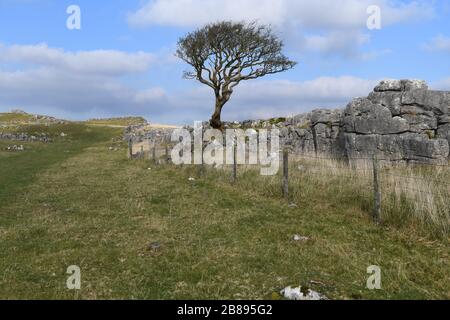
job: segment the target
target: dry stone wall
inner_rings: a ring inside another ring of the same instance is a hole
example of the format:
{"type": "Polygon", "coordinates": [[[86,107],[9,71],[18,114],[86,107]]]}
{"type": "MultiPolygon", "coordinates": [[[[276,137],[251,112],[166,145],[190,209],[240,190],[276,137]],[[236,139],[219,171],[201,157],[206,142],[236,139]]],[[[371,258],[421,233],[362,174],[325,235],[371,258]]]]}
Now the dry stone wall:
{"type": "MultiPolygon", "coordinates": [[[[429,90],[427,85],[424,81],[416,80],[386,80],[379,83],[367,98],[354,98],[345,109],[320,109],[288,118],[282,118],[267,120],[252,120],[241,122],[226,123],[225,128],[247,128],[262,129],[278,128],[280,132],[280,141],[294,152],[301,154],[320,154],[329,156],[344,157],[350,159],[377,156],[381,159],[389,160],[394,162],[445,163],[449,162],[450,126],[449,110],[450,106],[450,92],[429,90]]],[[[129,127],[127,133],[127,138],[132,138],[139,141],[146,139],[162,142],[169,142],[172,130],[155,130],[148,132],[140,132],[137,128],[129,127]]]]}
{"type": "Polygon", "coordinates": [[[354,99],[345,110],[342,122],[345,144],[345,154],[350,158],[374,153],[392,161],[400,161],[438,163],[448,161],[449,153],[449,124],[450,92],[428,90],[426,82],[415,80],[389,80],[381,82],[367,98],[354,99]]]}

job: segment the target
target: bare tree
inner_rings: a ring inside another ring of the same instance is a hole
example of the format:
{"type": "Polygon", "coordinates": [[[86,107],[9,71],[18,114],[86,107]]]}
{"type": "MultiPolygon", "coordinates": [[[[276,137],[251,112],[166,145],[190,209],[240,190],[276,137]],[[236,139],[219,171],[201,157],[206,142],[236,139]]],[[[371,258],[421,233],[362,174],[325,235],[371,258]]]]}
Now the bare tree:
{"type": "Polygon", "coordinates": [[[186,71],[183,76],[187,79],[196,79],[214,90],[216,100],[215,109],[210,122],[213,128],[222,129],[221,113],[224,105],[229,101],[235,87],[242,81],[254,79],[292,69],[297,63],[290,60],[282,53],[283,43],[272,31],[271,26],[259,25],[255,22],[249,23],[219,22],[207,25],[187,35],[179,40],[176,56],[180,58],[193,67],[194,71],[186,71]]]}

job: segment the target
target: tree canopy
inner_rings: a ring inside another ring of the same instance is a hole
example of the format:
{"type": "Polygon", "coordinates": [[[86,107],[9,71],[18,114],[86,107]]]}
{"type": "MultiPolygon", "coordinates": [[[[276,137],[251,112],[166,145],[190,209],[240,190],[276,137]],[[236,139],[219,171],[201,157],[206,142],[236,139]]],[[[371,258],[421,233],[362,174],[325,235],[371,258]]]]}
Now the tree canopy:
{"type": "Polygon", "coordinates": [[[260,25],[255,22],[250,23],[225,21],[211,24],[192,32],[179,40],[176,55],[194,68],[184,73],[184,77],[188,79],[195,79],[208,86],[214,90],[216,101],[215,111],[211,120],[211,125],[215,128],[221,128],[222,124],[220,119],[222,108],[229,100],[235,87],[243,81],[255,79],[271,74],[279,73],[293,68],[297,63],[290,60],[282,53],[283,43],[273,32],[270,26],[260,25]]]}

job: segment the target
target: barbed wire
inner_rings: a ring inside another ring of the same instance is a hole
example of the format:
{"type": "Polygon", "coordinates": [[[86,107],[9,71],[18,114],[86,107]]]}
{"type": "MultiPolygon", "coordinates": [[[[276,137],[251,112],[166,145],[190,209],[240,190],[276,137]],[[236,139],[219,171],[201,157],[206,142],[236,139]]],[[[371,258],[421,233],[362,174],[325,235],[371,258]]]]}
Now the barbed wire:
{"type": "MultiPolygon", "coordinates": [[[[325,160],[343,160],[347,161],[356,160],[373,160],[373,157],[356,157],[358,158],[352,157],[350,158],[346,156],[331,156],[327,157],[323,156],[315,156],[302,154],[296,153],[288,153],[291,155],[298,156],[298,157],[314,159],[325,160]]],[[[381,160],[387,160],[389,159],[384,159],[378,158],[377,160],[383,161],[381,160]]]]}
{"type": "MultiPolygon", "coordinates": [[[[434,195],[432,191],[427,191],[413,188],[401,186],[397,187],[397,186],[395,187],[390,187],[393,189],[399,188],[402,190],[399,190],[400,193],[405,193],[405,191],[412,191],[412,192],[424,194],[429,195],[434,195]]],[[[395,190],[393,191],[396,193],[398,192],[395,190]]]]}
{"type": "MultiPolygon", "coordinates": [[[[330,172],[326,170],[299,170],[299,172],[308,175],[308,174],[326,176],[324,175],[330,176],[346,178],[357,178],[358,180],[362,180],[371,179],[371,176],[367,177],[355,174],[344,174],[337,172],[330,172]]],[[[446,186],[450,186],[450,183],[443,180],[435,179],[428,179],[420,177],[411,177],[398,175],[394,174],[390,174],[382,173],[381,176],[388,177],[405,178],[413,180],[417,180],[424,181],[430,183],[439,183],[446,186]]],[[[402,186],[403,189],[408,189],[414,191],[420,192],[424,192],[423,190],[409,188],[409,187],[402,186]]],[[[369,170],[364,170],[367,171],[369,170]]]]}
{"type": "MultiPolygon", "coordinates": [[[[311,168],[316,168],[316,166],[302,165],[302,167],[297,171],[305,173],[314,171],[316,172],[320,172],[324,174],[330,174],[327,171],[335,170],[351,172],[362,172],[371,173],[373,169],[367,168],[353,168],[331,167],[318,167],[321,169],[311,170],[311,168]]],[[[446,185],[450,185],[450,183],[444,180],[440,179],[433,179],[421,177],[415,177],[389,173],[383,172],[379,174],[386,177],[390,177],[403,178],[413,180],[418,180],[430,183],[438,183],[446,185]]],[[[346,176],[343,174],[337,174],[339,175],[346,176]]]]}
{"type": "Polygon", "coordinates": [[[310,168],[316,168],[334,170],[344,171],[353,172],[371,172],[374,170],[371,168],[362,168],[342,167],[337,167],[325,166],[321,166],[315,165],[317,166],[306,165],[298,162],[295,164],[299,166],[299,170],[299,171],[303,171],[302,169],[305,168],[305,169],[310,168]],[[300,167],[302,168],[301,170],[300,167]]]}
{"type": "MultiPolygon", "coordinates": [[[[338,155],[332,155],[328,156],[322,155],[314,155],[306,154],[295,152],[290,151],[289,155],[297,156],[297,157],[313,159],[322,160],[339,160],[347,162],[357,161],[358,160],[373,161],[375,157],[371,156],[359,156],[361,157],[338,155]]],[[[420,162],[411,162],[411,160],[401,159],[396,160],[394,159],[382,158],[376,157],[376,160],[379,161],[399,162],[401,161],[410,166],[422,166],[445,167],[450,167],[450,163],[446,164],[439,164],[420,162]]],[[[166,146],[170,149],[174,146],[170,144],[156,144],[153,146],[157,149],[161,148],[164,150],[166,146]]]]}
{"type": "MultiPolygon", "coordinates": [[[[294,166],[299,165],[301,166],[297,172],[304,175],[325,176],[330,176],[358,180],[369,189],[364,193],[358,192],[351,195],[340,195],[341,198],[346,199],[346,198],[353,199],[360,197],[372,197],[372,184],[371,182],[373,167],[363,168],[351,167],[352,162],[362,160],[371,162],[375,159],[372,157],[353,157],[349,158],[345,156],[317,156],[293,153],[288,154],[302,158],[320,160],[342,160],[350,164],[350,166],[344,167],[312,166],[302,163],[298,159],[294,159],[294,166]],[[367,175],[360,175],[361,171],[369,174],[367,175]],[[340,172],[332,172],[332,170],[337,170],[340,172]]],[[[434,196],[436,191],[418,189],[403,185],[388,183],[384,188],[389,193],[395,195],[399,193],[403,194],[411,192],[428,196],[434,196]]],[[[381,172],[379,176],[386,178],[390,177],[406,179],[417,181],[422,181],[430,183],[439,183],[445,186],[450,186],[450,183],[441,179],[433,179],[422,177],[416,177],[386,172],[381,172]]],[[[419,163],[407,162],[406,165],[421,166],[442,167],[449,168],[450,164],[441,164],[419,163]]],[[[155,145],[155,150],[162,150],[164,157],[166,147],[163,145],[155,145]]],[[[378,161],[392,161],[391,159],[377,158],[378,161]]],[[[290,178],[295,182],[300,179],[293,176],[290,178]]],[[[170,147],[167,147],[169,153],[171,151],[170,147]]],[[[437,189],[438,193],[442,189],[437,189]]]]}
{"type": "MultiPolygon", "coordinates": [[[[350,162],[354,160],[368,160],[373,161],[375,157],[358,157],[350,156],[352,157],[335,155],[327,156],[322,155],[320,156],[312,155],[290,152],[289,154],[304,158],[324,160],[345,160],[350,162]]],[[[448,164],[439,164],[420,162],[411,162],[411,160],[401,159],[397,159],[399,160],[383,158],[376,157],[376,160],[381,161],[389,161],[393,162],[398,161],[406,161],[406,164],[411,165],[415,165],[422,166],[420,165],[429,166],[435,166],[450,167],[450,163],[448,164]]]]}
{"type": "MultiPolygon", "coordinates": [[[[361,176],[355,175],[343,174],[326,172],[317,170],[310,170],[302,172],[307,175],[309,174],[320,175],[326,175],[339,177],[354,178],[356,177],[361,178],[361,176]]],[[[371,179],[371,177],[368,177],[366,178],[371,179]]]]}
{"type": "Polygon", "coordinates": [[[386,176],[400,178],[414,180],[418,180],[431,183],[435,183],[435,182],[450,186],[450,183],[444,180],[438,179],[432,179],[420,177],[404,176],[404,175],[381,173],[382,176],[386,176]]]}

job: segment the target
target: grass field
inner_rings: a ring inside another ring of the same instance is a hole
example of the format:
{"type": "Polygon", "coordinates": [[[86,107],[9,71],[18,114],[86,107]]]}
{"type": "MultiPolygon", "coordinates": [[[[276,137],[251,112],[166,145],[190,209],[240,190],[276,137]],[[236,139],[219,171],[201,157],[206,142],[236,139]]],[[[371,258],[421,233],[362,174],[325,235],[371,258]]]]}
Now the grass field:
{"type": "Polygon", "coordinates": [[[124,126],[124,127],[132,125],[138,125],[145,124],[146,122],[145,118],[139,117],[121,117],[121,118],[99,119],[92,119],[85,122],[88,124],[93,125],[114,126],[124,126]]]}
{"type": "Polygon", "coordinates": [[[14,123],[29,122],[33,120],[33,116],[29,114],[17,113],[0,113],[0,122],[5,123],[14,123]]]}
{"type": "Polygon", "coordinates": [[[295,182],[293,192],[297,206],[292,206],[280,197],[280,191],[274,181],[268,181],[251,171],[241,172],[237,184],[232,184],[226,171],[209,169],[203,177],[197,177],[197,168],[166,165],[156,166],[145,160],[130,161],[126,157],[126,145],[115,143],[119,151],[109,151],[113,139],[121,135],[121,129],[74,124],[47,129],[56,134],[62,130],[68,135],[50,144],[26,143],[24,153],[10,153],[3,150],[10,142],[0,142],[0,299],[39,299],[50,298],[73,299],[276,299],[280,290],[289,285],[306,285],[332,299],[450,299],[449,241],[447,237],[433,237],[419,229],[407,226],[373,225],[368,200],[339,196],[346,190],[332,188],[333,180],[326,183],[306,179],[295,182]],[[71,291],[66,288],[66,268],[77,264],[81,269],[81,291],[71,291]],[[379,265],[382,270],[382,290],[368,290],[366,268],[371,265],[379,265]],[[311,238],[305,242],[293,242],[294,233],[311,238]],[[161,246],[158,250],[150,249],[148,244],[158,242],[161,246]]]}

